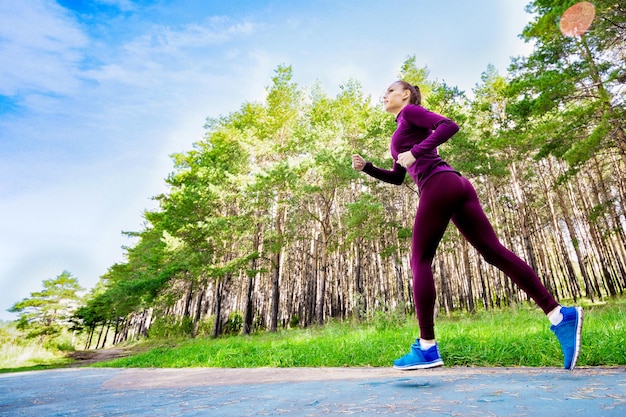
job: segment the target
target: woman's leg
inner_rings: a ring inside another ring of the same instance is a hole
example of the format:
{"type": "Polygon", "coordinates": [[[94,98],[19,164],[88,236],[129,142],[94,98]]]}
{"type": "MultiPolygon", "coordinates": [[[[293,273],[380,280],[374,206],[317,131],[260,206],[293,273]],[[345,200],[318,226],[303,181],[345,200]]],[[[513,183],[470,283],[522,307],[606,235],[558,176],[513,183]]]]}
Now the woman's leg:
{"type": "Polygon", "coordinates": [[[466,198],[452,217],[452,220],[462,234],[479,252],[487,262],[497,267],[509,277],[536,302],[539,307],[547,314],[559,306],[557,302],[549,292],[529,265],[523,260],[501,244],[492,226],[484,213],[474,188],[468,180],[463,178],[466,198]]]}
{"type": "Polygon", "coordinates": [[[558,338],[564,357],[564,368],[571,370],[575,367],[580,351],[582,334],[583,310],[579,307],[561,307],[541,282],[535,273],[529,265],[502,245],[497,238],[493,229],[482,209],[473,186],[464,178],[467,199],[453,216],[452,220],[466,238],[482,255],[486,261],[496,266],[514,281],[520,288],[526,292],[549,317],[552,324],[551,329],[558,338]]]}
{"type": "Polygon", "coordinates": [[[413,292],[415,308],[420,328],[420,339],[431,340],[435,339],[434,328],[434,310],[436,295],[432,269],[432,262],[439,243],[452,216],[462,199],[462,185],[459,181],[459,175],[453,172],[445,172],[434,175],[425,185],[421,193],[413,230],[411,265],[413,276],[413,292]]]}
{"type": "MultiPolygon", "coordinates": [[[[564,356],[564,368],[572,370],[575,366],[580,350],[581,342],[583,313],[580,307],[567,307],[560,308],[554,297],[550,294],[529,265],[501,244],[483,211],[473,186],[464,178],[448,172],[438,174],[431,178],[423,189],[414,225],[412,259],[414,300],[420,328],[421,339],[431,340],[435,338],[434,331],[434,308],[436,295],[431,266],[435,252],[450,218],[469,242],[479,251],[486,261],[499,268],[533,299],[546,314],[557,309],[562,312],[561,323],[553,323],[551,329],[556,335],[560,343],[564,356]]],[[[393,363],[395,368],[405,370],[426,368],[443,365],[442,361],[436,346],[426,351],[416,342],[409,353],[393,363]]]]}

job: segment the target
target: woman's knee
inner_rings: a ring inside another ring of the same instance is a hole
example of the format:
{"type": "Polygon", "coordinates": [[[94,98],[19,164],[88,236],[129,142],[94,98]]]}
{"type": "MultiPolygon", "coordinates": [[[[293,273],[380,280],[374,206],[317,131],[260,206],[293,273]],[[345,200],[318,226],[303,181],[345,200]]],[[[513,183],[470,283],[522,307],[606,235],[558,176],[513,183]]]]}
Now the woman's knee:
{"type": "Polygon", "coordinates": [[[410,261],[410,265],[413,271],[419,270],[423,268],[427,268],[430,269],[434,258],[434,251],[419,251],[414,250],[411,257],[410,261]]]}
{"type": "Polygon", "coordinates": [[[492,265],[496,266],[500,266],[504,262],[508,260],[511,253],[506,247],[500,245],[497,247],[492,247],[484,249],[479,251],[486,262],[492,265]]]}

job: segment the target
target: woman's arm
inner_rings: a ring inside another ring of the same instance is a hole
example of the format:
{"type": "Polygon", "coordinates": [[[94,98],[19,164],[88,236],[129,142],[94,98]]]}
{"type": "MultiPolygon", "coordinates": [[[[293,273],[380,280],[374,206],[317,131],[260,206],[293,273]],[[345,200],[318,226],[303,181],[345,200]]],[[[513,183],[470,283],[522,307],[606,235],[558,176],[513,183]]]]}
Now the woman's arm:
{"type": "Polygon", "coordinates": [[[368,161],[362,171],[367,174],[381,181],[397,185],[403,184],[406,174],[406,169],[394,161],[393,170],[386,170],[376,167],[368,161]]]}
{"type": "Polygon", "coordinates": [[[362,171],[373,177],[382,181],[398,185],[402,184],[406,175],[406,169],[401,166],[394,161],[394,165],[392,170],[386,170],[375,167],[372,163],[368,162],[360,155],[352,155],[352,164],[353,168],[359,171],[362,171]]]}
{"type": "Polygon", "coordinates": [[[403,112],[404,119],[411,124],[432,130],[432,133],[420,143],[415,145],[411,150],[412,155],[417,159],[423,155],[433,150],[451,138],[459,130],[459,126],[451,120],[445,117],[418,106],[407,106],[403,112]]]}

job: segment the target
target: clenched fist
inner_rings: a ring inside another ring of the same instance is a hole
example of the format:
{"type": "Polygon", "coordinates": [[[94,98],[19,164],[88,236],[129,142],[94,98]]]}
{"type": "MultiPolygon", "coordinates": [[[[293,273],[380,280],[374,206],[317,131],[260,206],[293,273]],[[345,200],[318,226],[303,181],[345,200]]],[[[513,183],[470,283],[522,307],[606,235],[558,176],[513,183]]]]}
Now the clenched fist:
{"type": "Polygon", "coordinates": [[[355,170],[362,171],[364,168],[366,164],[366,160],[364,158],[359,155],[355,154],[356,155],[352,155],[352,166],[355,170]]]}
{"type": "Polygon", "coordinates": [[[398,156],[398,161],[397,159],[398,164],[404,167],[404,168],[408,168],[416,162],[416,159],[410,151],[405,151],[407,152],[400,153],[398,156]]]}

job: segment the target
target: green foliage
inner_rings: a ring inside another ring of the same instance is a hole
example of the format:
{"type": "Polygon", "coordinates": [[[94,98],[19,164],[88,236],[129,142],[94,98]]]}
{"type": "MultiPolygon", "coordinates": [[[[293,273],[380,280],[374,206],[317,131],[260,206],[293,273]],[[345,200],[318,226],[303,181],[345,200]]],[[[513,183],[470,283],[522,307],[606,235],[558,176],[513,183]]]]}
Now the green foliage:
{"type": "Polygon", "coordinates": [[[602,143],[608,135],[610,127],[606,117],[595,126],[592,129],[586,137],[580,139],[571,145],[570,149],[565,152],[563,156],[571,166],[576,167],[590,159],[599,152],[600,152],[603,146],[602,143]]]}
{"type": "Polygon", "coordinates": [[[211,336],[213,332],[214,324],[215,326],[215,316],[211,316],[205,318],[198,323],[198,328],[196,337],[197,336],[211,336]]]}
{"type": "Polygon", "coordinates": [[[34,368],[38,369],[48,367],[66,364],[69,360],[65,358],[65,354],[75,349],[72,335],[66,332],[61,332],[54,337],[49,338],[43,343],[37,339],[24,337],[24,332],[17,328],[17,322],[4,322],[0,321],[0,372],[7,371],[13,371],[20,368],[34,368]]]}
{"type": "Polygon", "coordinates": [[[384,210],[382,204],[370,194],[363,193],[352,203],[347,203],[343,221],[347,230],[347,236],[346,243],[348,244],[354,241],[367,240],[374,240],[380,235],[382,227],[384,223],[384,210]]]}
{"type": "Polygon", "coordinates": [[[51,348],[62,352],[72,352],[76,350],[76,347],[70,341],[66,340],[60,340],[51,345],[51,348]]]}
{"type": "Polygon", "coordinates": [[[54,279],[43,280],[43,291],[31,293],[31,297],[14,304],[8,311],[19,313],[18,328],[27,331],[26,337],[37,337],[43,340],[59,335],[64,327],[68,325],[74,311],[78,306],[80,299],[78,292],[82,291],[77,279],[65,271],[54,279]]]}
{"type": "Polygon", "coordinates": [[[429,95],[435,87],[435,83],[429,80],[430,70],[426,67],[418,67],[417,60],[415,55],[410,55],[402,65],[398,76],[400,80],[404,80],[412,85],[419,87],[422,95],[422,100],[423,104],[427,102],[430,104],[428,100],[429,95]]]}
{"type": "Polygon", "coordinates": [[[373,326],[377,331],[400,330],[406,326],[407,321],[411,321],[406,313],[406,306],[402,305],[392,309],[382,308],[378,308],[368,313],[368,317],[367,321],[369,325],[373,326]]]}
{"type": "Polygon", "coordinates": [[[183,317],[182,320],[172,316],[160,316],[154,320],[148,331],[148,337],[156,339],[165,339],[185,337],[191,337],[192,333],[192,323],[191,319],[187,317],[183,317]]]}
{"type": "Polygon", "coordinates": [[[243,322],[243,313],[236,311],[229,313],[227,321],[224,327],[224,333],[227,335],[236,335],[240,333],[242,328],[243,322]]]}
{"type": "Polygon", "coordinates": [[[512,102],[508,108],[509,117],[515,121],[515,131],[537,146],[539,157],[550,155],[565,159],[573,168],[592,158],[601,149],[617,146],[626,151],[623,123],[615,115],[623,109],[623,93],[619,79],[623,65],[623,43],[615,42],[616,36],[623,38],[625,34],[623,25],[626,20],[622,9],[612,0],[595,1],[596,17],[590,30],[581,37],[565,37],[559,32],[558,24],[561,14],[576,1],[535,0],[530,3],[528,9],[536,14],[537,18],[524,29],[522,36],[525,40],[534,42],[535,48],[528,57],[515,59],[511,67],[513,76],[509,92],[512,102]]]}

